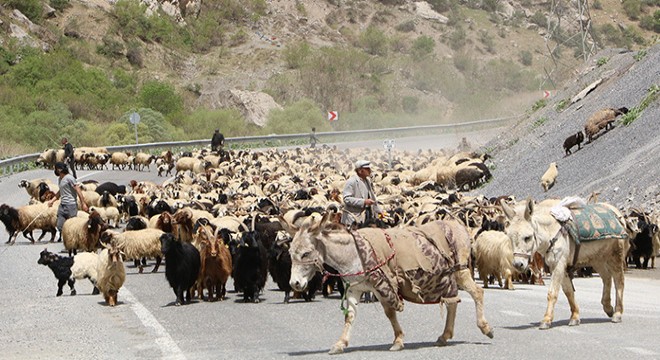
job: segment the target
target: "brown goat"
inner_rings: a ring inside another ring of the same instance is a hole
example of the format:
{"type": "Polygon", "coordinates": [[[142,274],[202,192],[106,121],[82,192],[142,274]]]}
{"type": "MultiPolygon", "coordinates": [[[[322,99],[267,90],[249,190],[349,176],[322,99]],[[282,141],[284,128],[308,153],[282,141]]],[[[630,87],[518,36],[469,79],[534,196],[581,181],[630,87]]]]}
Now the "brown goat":
{"type": "Polygon", "coordinates": [[[588,139],[588,143],[592,142],[594,136],[602,129],[609,130],[613,127],[613,123],[617,116],[628,113],[628,109],[626,107],[622,107],[617,109],[613,108],[609,108],[600,110],[592,115],[587,121],[585,125],[585,135],[588,139]]]}
{"type": "Polygon", "coordinates": [[[195,238],[194,242],[200,246],[201,268],[197,283],[197,288],[200,298],[204,299],[203,289],[206,288],[208,292],[208,301],[224,300],[226,292],[226,283],[232,272],[232,260],[231,255],[220,234],[216,237],[212,228],[208,225],[200,225],[195,233],[195,238]]]}

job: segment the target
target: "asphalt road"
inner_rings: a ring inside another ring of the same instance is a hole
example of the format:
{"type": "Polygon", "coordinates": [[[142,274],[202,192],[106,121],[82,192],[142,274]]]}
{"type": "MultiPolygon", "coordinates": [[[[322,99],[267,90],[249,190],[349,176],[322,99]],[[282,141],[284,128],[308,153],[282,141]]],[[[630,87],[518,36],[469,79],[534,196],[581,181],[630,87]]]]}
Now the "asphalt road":
{"type": "MultiPolygon", "coordinates": [[[[275,283],[269,282],[259,304],[243,304],[235,293],[229,292],[227,301],[212,303],[196,301],[187,306],[173,307],[175,296],[165,280],[164,267],[157,273],[138,274],[136,268],[127,263],[127,280],[119,295],[119,305],[112,308],[104,305],[102,295],[91,295],[92,285],[86,281],[76,282],[77,296],[64,295],[56,298],[57,282],[50,270],[36,262],[43,247],[60,252],[62,244],[31,244],[21,236],[13,246],[4,244],[8,236],[3,227],[0,231],[0,320],[0,359],[300,359],[327,358],[327,351],[339,337],[344,322],[337,295],[307,303],[297,300],[283,305],[283,293],[276,290],[275,283]]],[[[406,335],[406,348],[401,352],[388,352],[394,334],[379,304],[360,304],[350,345],[341,359],[427,359],[441,357],[451,359],[559,359],[564,358],[595,359],[617,359],[660,358],[660,342],[656,341],[660,330],[660,284],[656,269],[645,271],[631,270],[626,275],[623,323],[610,323],[600,306],[601,283],[598,277],[575,280],[576,297],[581,309],[582,325],[568,328],[569,309],[565,298],[561,297],[557,305],[555,322],[550,330],[542,331],[536,329],[545,309],[547,287],[516,284],[516,290],[487,289],[485,297],[486,318],[494,328],[494,340],[483,336],[476,326],[474,304],[469,296],[462,291],[454,339],[444,348],[435,347],[434,342],[443,330],[444,318],[438,306],[407,304],[399,317],[406,335]]],[[[17,187],[19,180],[54,176],[51,171],[36,170],[0,179],[0,202],[17,206],[27,203],[28,197],[24,190],[17,187]]],[[[77,172],[81,178],[127,183],[129,179],[162,181],[153,170],[140,173],[131,171],[77,172]]],[[[455,147],[460,138],[450,138],[455,144],[430,136],[429,138],[397,139],[398,148],[430,148],[440,146],[455,147]]],[[[382,140],[359,144],[367,146],[382,146],[382,140]]],[[[231,279],[227,288],[233,289],[231,279]]]]}

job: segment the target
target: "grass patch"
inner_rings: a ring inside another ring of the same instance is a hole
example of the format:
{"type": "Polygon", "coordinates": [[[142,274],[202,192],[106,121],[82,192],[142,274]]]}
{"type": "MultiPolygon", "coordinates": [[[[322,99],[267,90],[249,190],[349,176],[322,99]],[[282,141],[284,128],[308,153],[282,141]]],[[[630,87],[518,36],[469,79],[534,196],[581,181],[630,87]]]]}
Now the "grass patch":
{"type": "Polygon", "coordinates": [[[548,121],[548,118],[546,117],[541,117],[534,121],[532,125],[532,129],[533,129],[537,128],[541,126],[548,121]]]}
{"type": "Polygon", "coordinates": [[[659,96],[660,92],[660,85],[653,85],[648,91],[648,93],[640,103],[639,105],[630,109],[628,113],[624,114],[619,121],[622,125],[627,126],[633,123],[651,103],[657,100],[659,96]]]}
{"type": "Polygon", "coordinates": [[[570,100],[568,99],[562,99],[555,105],[555,109],[557,112],[561,112],[570,104],[570,100]]]}

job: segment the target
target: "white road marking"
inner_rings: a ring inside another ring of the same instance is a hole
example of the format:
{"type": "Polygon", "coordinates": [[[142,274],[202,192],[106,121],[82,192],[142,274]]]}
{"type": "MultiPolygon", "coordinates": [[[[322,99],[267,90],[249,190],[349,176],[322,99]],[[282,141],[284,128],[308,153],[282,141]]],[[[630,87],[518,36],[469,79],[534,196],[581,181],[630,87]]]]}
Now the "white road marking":
{"type": "Polygon", "coordinates": [[[655,352],[647,349],[636,347],[625,347],[625,349],[630,351],[639,355],[650,356],[654,356],[659,355],[655,352]]]}
{"type": "Polygon", "coordinates": [[[140,320],[144,326],[153,329],[157,336],[155,341],[161,351],[161,359],[172,359],[170,360],[186,359],[185,355],[172,338],[167,331],[158,321],[149,310],[140,303],[126,287],[121,288],[124,299],[131,304],[131,308],[140,320]]]}
{"type": "Polygon", "coordinates": [[[511,316],[522,317],[527,316],[524,314],[519,312],[508,310],[501,310],[500,313],[511,316]]]}

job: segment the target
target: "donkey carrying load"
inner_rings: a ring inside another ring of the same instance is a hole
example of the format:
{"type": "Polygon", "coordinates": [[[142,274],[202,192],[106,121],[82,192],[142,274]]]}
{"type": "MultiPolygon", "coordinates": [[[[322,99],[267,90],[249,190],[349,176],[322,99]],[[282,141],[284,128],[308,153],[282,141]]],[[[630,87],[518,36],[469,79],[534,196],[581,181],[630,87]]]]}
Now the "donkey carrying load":
{"type": "Polygon", "coordinates": [[[395,312],[403,310],[403,300],[425,304],[435,303],[448,306],[444,332],[437,340],[437,345],[444,346],[453,335],[458,299],[457,292],[458,288],[466,290],[474,300],[476,308],[477,324],[482,333],[492,338],[492,329],[484,317],[483,306],[483,290],[479,288],[471,277],[468,265],[470,253],[470,237],[465,227],[454,221],[434,221],[421,226],[387,229],[365,228],[350,232],[342,225],[329,222],[327,213],[319,222],[303,225],[300,229],[288,227],[289,232],[295,232],[290,249],[292,267],[290,284],[295,291],[303,291],[317,271],[324,272],[323,263],[336,269],[347,284],[346,297],[348,303],[342,335],[330,350],[330,354],[342,353],[349,343],[352,324],[356,315],[358,300],[363,292],[370,291],[374,293],[382,305],[394,331],[395,338],[390,350],[400,350],[404,347],[402,330],[395,312]]]}
{"type": "Polygon", "coordinates": [[[587,204],[579,198],[568,198],[564,200],[546,200],[535,206],[533,200],[529,199],[515,209],[502,202],[503,210],[511,223],[507,230],[507,234],[512,240],[514,252],[514,267],[521,271],[526,269],[532,255],[536,252],[543,254],[552,274],[547,297],[547,309],[539,329],[549,329],[554,317],[554,310],[560,286],[568,300],[571,311],[569,326],[580,325],[579,308],[575,300],[571,277],[573,269],[590,265],[599,273],[603,283],[601,303],[606,314],[616,323],[621,322],[623,309],[624,273],[625,257],[629,247],[629,238],[625,218],[617,209],[607,203],[587,204]],[[615,309],[611,304],[611,292],[612,278],[614,282],[616,295],[615,309]]]}

